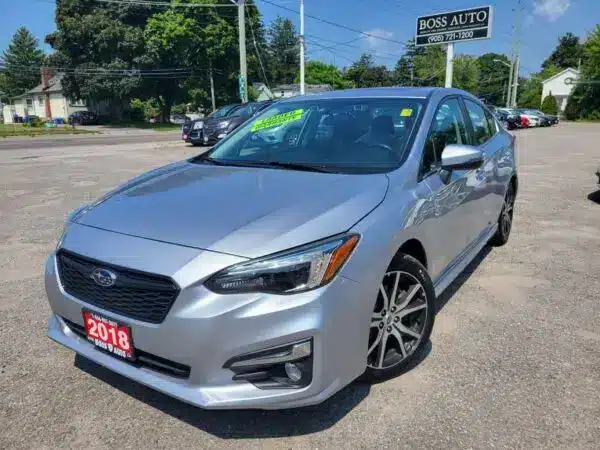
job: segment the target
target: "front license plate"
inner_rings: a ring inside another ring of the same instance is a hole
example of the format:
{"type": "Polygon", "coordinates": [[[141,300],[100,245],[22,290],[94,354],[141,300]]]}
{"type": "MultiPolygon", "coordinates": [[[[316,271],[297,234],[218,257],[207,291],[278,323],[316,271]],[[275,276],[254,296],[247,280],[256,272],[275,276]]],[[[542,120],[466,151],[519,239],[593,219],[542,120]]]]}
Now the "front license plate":
{"type": "Polygon", "coordinates": [[[135,358],[134,354],[134,350],[130,326],[112,320],[90,311],[83,310],[83,315],[87,339],[96,346],[115,355],[123,358],[132,360],[135,358]]]}
{"type": "Polygon", "coordinates": [[[184,134],[182,137],[182,140],[187,140],[188,137],[189,136],[184,134]]]}
{"type": "Polygon", "coordinates": [[[208,138],[209,137],[205,136],[203,138],[204,143],[208,143],[208,138]]]}

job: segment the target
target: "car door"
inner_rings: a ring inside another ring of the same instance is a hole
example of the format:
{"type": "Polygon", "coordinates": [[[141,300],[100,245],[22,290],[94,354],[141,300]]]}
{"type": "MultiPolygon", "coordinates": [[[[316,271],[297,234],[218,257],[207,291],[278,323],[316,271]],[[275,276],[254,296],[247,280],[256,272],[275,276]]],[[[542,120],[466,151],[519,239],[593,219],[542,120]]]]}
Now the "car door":
{"type": "Polygon", "coordinates": [[[476,225],[472,221],[469,215],[469,196],[473,189],[473,171],[461,170],[446,171],[441,169],[441,155],[446,146],[452,144],[462,144],[467,145],[471,143],[467,128],[465,112],[457,95],[443,98],[439,103],[431,125],[425,145],[421,164],[420,177],[430,187],[432,213],[430,219],[424,223],[426,234],[434,246],[436,255],[431,272],[435,281],[465,250],[475,232],[476,225]]]}
{"type": "Polygon", "coordinates": [[[497,158],[503,147],[508,141],[501,136],[495,120],[485,108],[471,99],[463,98],[468,117],[468,129],[473,144],[484,153],[484,163],[475,172],[476,176],[471,182],[474,190],[471,195],[471,201],[469,207],[469,212],[472,222],[476,227],[471,237],[472,241],[477,239],[481,234],[486,232],[498,220],[498,213],[502,198],[495,194],[503,189],[497,185],[497,158]]]}

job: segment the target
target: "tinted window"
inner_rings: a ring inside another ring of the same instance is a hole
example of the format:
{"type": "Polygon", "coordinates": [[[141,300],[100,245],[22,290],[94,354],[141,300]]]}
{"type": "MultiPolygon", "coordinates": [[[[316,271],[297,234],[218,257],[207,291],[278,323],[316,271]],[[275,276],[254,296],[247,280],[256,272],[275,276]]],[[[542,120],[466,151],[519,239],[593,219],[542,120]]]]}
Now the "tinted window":
{"type": "Polygon", "coordinates": [[[481,145],[488,141],[495,133],[495,129],[491,128],[483,108],[479,105],[469,100],[465,99],[465,103],[472,125],[474,133],[474,143],[477,145],[481,145]]]}
{"type": "Polygon", "coordinates": [[[209,117],[218,118],[226,116],[229,112],[233,110],[238,105],[226,105],[209,115],[209,117]]]}
{"type": "Polygon", "coordinates": [[[441,155],[443,150],[447,145],[454,144],[468,144],[466,128],[464,119],[460,105],[456,97],[442,101],[439,106],[432,124],[425,146],[422,167],[422,173],[427,173],[440,167],[441,160],[441,155]]]}
{"type": "Polygon", "coordinates": [[[484,110],[485,114],[489,127],[491,131],[492,135],[495,135],[498,131],[493,115],[487,110],[484,110]]]}
{"type": "Polygon", "coordinates": [[[238,131],[220,143],[209,153],[209,157],[219,160],[262,164],[272,162],[314,165],[337,172],[352,173],[369,173],[391,171],[405,160],[406,152],[412,131],[416,126],[425,101],[421,99],[407,98],[378,98],[308,99],[307,98],[273,104],[260,115],[253,118],[240,127],[238,131]]]}

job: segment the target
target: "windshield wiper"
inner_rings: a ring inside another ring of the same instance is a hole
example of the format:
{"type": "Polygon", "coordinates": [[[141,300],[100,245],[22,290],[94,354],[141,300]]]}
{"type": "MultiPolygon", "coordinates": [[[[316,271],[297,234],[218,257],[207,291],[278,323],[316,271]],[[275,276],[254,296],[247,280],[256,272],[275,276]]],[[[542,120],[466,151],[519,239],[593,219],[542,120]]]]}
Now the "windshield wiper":
{"type": "Polygon", "coordinates": [[[332,172],[325,167],[327,166],[319,165],[313,165],[307,164],[286,162],[274,161],[266,161],[262,162],[256,162],[262,165],[287,169],[305,171],[319,172],[328,173],[332,172]]]}
{"type": "Polygon", "coordinates": [[[199,155],[189,160],[194,163],[207,163],[222,166],[254,167],[274,167],[295,170],[317,172],[330,173],[332,172],[322,165],[310,165],[298,163],[291,163],[276,161],[247,161],[225,160],[211,158],[203,155],[199,155]]]}

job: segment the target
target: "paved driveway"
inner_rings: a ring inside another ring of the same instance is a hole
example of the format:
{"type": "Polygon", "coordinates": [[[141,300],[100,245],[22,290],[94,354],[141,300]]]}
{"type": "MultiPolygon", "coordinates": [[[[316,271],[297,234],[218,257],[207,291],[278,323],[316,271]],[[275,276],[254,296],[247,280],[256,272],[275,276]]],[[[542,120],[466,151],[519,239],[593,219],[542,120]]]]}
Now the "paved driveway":
{"type": "Polygon", "coordinates": [[[0,151],[0,408],[0,448],[31,447],[116,447],[222,448],[241,447],[292,448],[468,448],[597,448],[600,437],[600,203],[600,195],[587,197],[598,188],[593,174],[599,161],[600,126],[563,124],[553,129],[524,130],[518,134],[521,181],[513,233],[509,246],[482,253],[440,299],[440,310],[429,348],[418,366],[401,377],[373,386],[353,384],[322,405],[300,410],[267,412],[255,411],[220,412],[199,410],[117,376],[46,339],[45,330],[49,310],[44,296],[42,274],[45,257],[52,250],[67,212],[140,172],[190,154],[192,150],[181,145],[166,147],[139,144],[0,151]]]}

